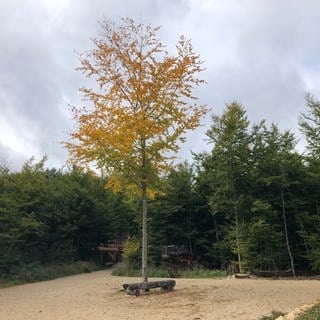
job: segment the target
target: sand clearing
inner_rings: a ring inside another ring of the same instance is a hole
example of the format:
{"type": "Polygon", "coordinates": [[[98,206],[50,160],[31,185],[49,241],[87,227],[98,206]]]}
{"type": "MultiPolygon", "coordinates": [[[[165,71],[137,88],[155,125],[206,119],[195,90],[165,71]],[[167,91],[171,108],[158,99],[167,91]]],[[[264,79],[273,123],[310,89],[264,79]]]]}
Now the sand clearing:
{"type": "Polygon", "coordinates": [[[320,281],[312,280],[271,280],[249,279],[177,279],[177,285],[174,291],[167,293],[163,293],[156,289],[149,294],[137,297],[128,295],[124,292],[120,291],[123,283],[140,281],[141,279],[117,277],[111,276],[110,270],[85,274],[48,281],[2,289],[0,289],[0,320],[110,320],[114,319],[127,320],[139,319],[148,320],[170,319],[185,320],[252,319],[256,320],[274,310],[287,312],[304,304],[320,299],[320,281]]]}

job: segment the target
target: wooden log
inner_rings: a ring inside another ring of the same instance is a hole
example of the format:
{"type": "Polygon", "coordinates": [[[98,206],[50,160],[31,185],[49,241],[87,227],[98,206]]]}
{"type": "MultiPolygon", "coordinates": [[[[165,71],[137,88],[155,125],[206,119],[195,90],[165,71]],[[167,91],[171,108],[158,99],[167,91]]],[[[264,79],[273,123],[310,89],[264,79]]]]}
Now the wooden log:
{"type": "Polygon", "coordinates": [[[160,288],[164,290],[172,290],[173,288],[176,284],[175,280],[166,280],[164,281],[153,281],[145,283],[137,283],[127,284],[123,284],[123,288],[127,291],[128,294],[132,294],[137,295],[137,290],[144,290],[148,291],[149,289],[160,288]]]}
{"type": "Polygon", "coordinates": [[[128,295],[132,295],[139,296],[140,294],[140,290],[139,289],[133,290],[131,290],[127,289],[126,291],[128,295]]]}

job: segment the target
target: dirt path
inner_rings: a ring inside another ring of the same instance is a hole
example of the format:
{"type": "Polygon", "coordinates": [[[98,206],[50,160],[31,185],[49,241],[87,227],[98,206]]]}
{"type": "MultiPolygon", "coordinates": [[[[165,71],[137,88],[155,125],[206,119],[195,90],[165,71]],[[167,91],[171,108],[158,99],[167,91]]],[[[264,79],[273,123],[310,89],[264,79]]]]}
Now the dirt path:
{"type": "Polygon", "coordinates": [[[174,291],[167,293],[153,290],[151,294],[138,297],[130,296],[120,291],[123,283],[140,281],[140,279],[116,277],[111,276],[110,271],[102,271],[89,274],[85,274],[44,282],[13,287],[0,290],[0,320],[110,320],[114,319],[125,320],[141,319],[146,320],[161,320],[165,319],[176,320],[217,320],[221,319],[256,320],[274,310],[287,312],[306,303],[320,299],[320,281],[312,280],[272,280],[228,279],[215,280],[211,279],[177,279],[177,286],[174,291]]]}

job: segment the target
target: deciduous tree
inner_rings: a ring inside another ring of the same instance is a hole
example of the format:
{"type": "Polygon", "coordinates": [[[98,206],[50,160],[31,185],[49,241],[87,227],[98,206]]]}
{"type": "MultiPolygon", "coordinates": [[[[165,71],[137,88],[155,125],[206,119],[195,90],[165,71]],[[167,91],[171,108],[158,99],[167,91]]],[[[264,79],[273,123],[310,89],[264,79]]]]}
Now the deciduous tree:
{"type": "Polygon", "coordinates": [[[101,170],[109,175],[109,186],[116,190],[123,188],[131,192],[140,192],[142,200],[143,232],[142,249],[142,280],[147,283],[147,199],[151,192],[151,186],[159,174],[169,168],[172,154],[179,149],[179,144],[186,130],[196,128],[199,124],[200,119],[207,111],[206,107],[198,104],[192,93],[193,88],[203,83],[198,77],[202,64],[199,55],[195,53],[189,40],[182,36],[178,39],[175,55],[170,55],[158,37],[158,27],[136,23],[132,19],[124,18],[119,26],[107,20],[101,23],[102,31],[100,38],[93,39],[94,49],[81,57],[81,65],[78,69],[86,76],[96,81],[97,86],[93,88],[83,87],[81,91],[88,102],[87,107],[73,107],[72,110],[78,126],[71,134],[71,141],[64,143],[70,153],[72,159],[83,165],[93,163],[101,170]]]}

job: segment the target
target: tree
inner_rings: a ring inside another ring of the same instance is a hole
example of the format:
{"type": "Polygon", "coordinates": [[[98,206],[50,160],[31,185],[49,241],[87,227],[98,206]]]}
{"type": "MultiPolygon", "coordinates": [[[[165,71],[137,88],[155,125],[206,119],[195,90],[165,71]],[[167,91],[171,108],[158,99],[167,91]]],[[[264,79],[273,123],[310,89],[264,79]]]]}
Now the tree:
{"type": "Polygon", "coordinates": [[[308,151],[310,156],[316,160],[320,160],[320,101],[315,100],[310,94],[306,94],[306,101],[308,108],[308,113],[302,113],[299,120],[300,130],[305,136],[307,143],[307,147],[306,147],[308,151]]]}
{"type": "Polygon", "coordinates": [[[320,208],[319,210],[320,176],[320,101],[315,99],[314,97],[307,93],[306,98],[306,103],[308,108],[307,113],[302,113],[299,120],[300,130],[305,136],[307,143],[306,148],[308,152],[305,158],[306,162],[307,172],[305,184],[308,188],[307,199],[308,206],[307,211],[309,215],[306,220],[306,216],[304,215],[304,221],[309,225],[306,230],[301,231],[307,250],[307,258],[310,262],[313,269],[316,270],[320,270],[320,252],[319,247],[320,239],[319,235],[320,221],[319,216],[320,208]]]}
{"type": "Polygon", "coordinates": [[[36,163],[32,158],[23,165],[22,171],[12,172],[5,166],[0,166],[0,277],[10,277],[18,275],[21,270],[32,270],[34,265],[43,265],[80,260],[88,260],[93,258],[96,252],[91,249],[100,243],[112,239],[117,239],[122,235],[130,232],[133,214],[126,204],[122,200],[122,193],[115,194],[110,190],[105,189],[105,180],[74,167],[70,170],[45,169],[45,158],[36,163]]]}
{"type": "Polygon", "coordinates": [[[199,196],[199,194],[195,188],[196,184],[195,176],[193,168],[187,161],[179,164],[171,170],[167,177],[163,178],[162,185],[163,193],[158,195],[154,200],[149,202],[150,222],[151,235],[150,240],[151,247],[150,254],[154,259],[152,260],[157,264],[161,263],[161,247],[165,245],[175,245],[182,247],[194,257],[202,257],[201,262],[206,262],[203,256],[208,254],[207,245],[211,244],[208,234],[212,228],[212,219],[210,214],[207,209],[206,204],[199,196]]]}
{"type": "Polygon", "coordinates": [[[68,149],[72,159],[85,166],[91,163],[110,176],[108,185],[116,191],[123,187],[130,192],[139,192],[142,200],[142,275],[144,283],[147,283],[147,200],[152,192],[152,186],[159,175],[170,167],[172,153],[176,152],[186,130],[193,129],[199,125],[200,118],[207,112],[206,106],[196,104],[197,98],[192,95],[193,88],[204,82],[196,76],[202,70],[199,56],[195,53],[189,40],[181,36],[176,46],[176,55],[172,56],[165,50],[165,46],[157,37],[158,28],[136,23],[132,19],[124,18],[120,26],[106,20],[102,24],[102,38],[92,40],[95,48],[86,55],[82,55],[79,70],[88,77],[96,81],[97,87],[80,89],[86,99],[91,103],[91,107],[71,107],[78,126],[71,134],[72,140],[64,143],[68,149]]]}
{"type": "MultiPolygon", "coordinates": [[[[223,115],[219,116],[213,116],[212,121],[213,122],[210,128],[206,133],[210,141],[214,144],[211,156],[207,157],[208,162],[206,166],[210,171],[210,176],[212,177],[211,186],[212,191],[208,199],[210,208],[214,219],[216,220],[218,215],[222,213],[233,222],[234,228],[230,234],[235,234],[230,237],[235,239],[234,251],[236,251],[240,273],[243,269],[241,254],[241,240],[242,242],[241,230],[244,223],[243,195],[246,194],[249,165],[249,139],[248,128],[249,122],[247,118],[245,109],[237,102],[233,102],[227,105],[223,115]]],[[[217,240],[218,238],[218,230],[217,233],[217,240]]]]}
{"type": "MultiPolygon", "coordinates": [[[[257,197],[251,210],[257,216],[269,227],[268,238],[269,243],[278,243],[272,240],[277,235],[279,226],[277,225],[282,225],[285,244],[293,275],[295,277],[295,271],[294,254],[292,248],[292,244],[290,240],[293,236],[288,227],[293,225],[295,211],[297,211],[297,207],[294,203],[298,200],[293,196],[295,192],[300,186],[297,178],[300,174],[302,162],[300,157],[293,151],[296,144],[295,136],[289,131],[281,132],[277,125],[273,124],[268,129],[263,120],[261,123],[253,128],[252,137],[253,144],[252,151],[252,176],[255,182],[253,197],[257,197]],[[289,220],[289,213],[291,216],[289,220]]],[[[274,256],[278,254],[277,246],[273,244],[273,252],[270,249],[268,261],[275,261],[274,256]]],[[[301,190],[296,193],[301,193],[301,190]]]]}

